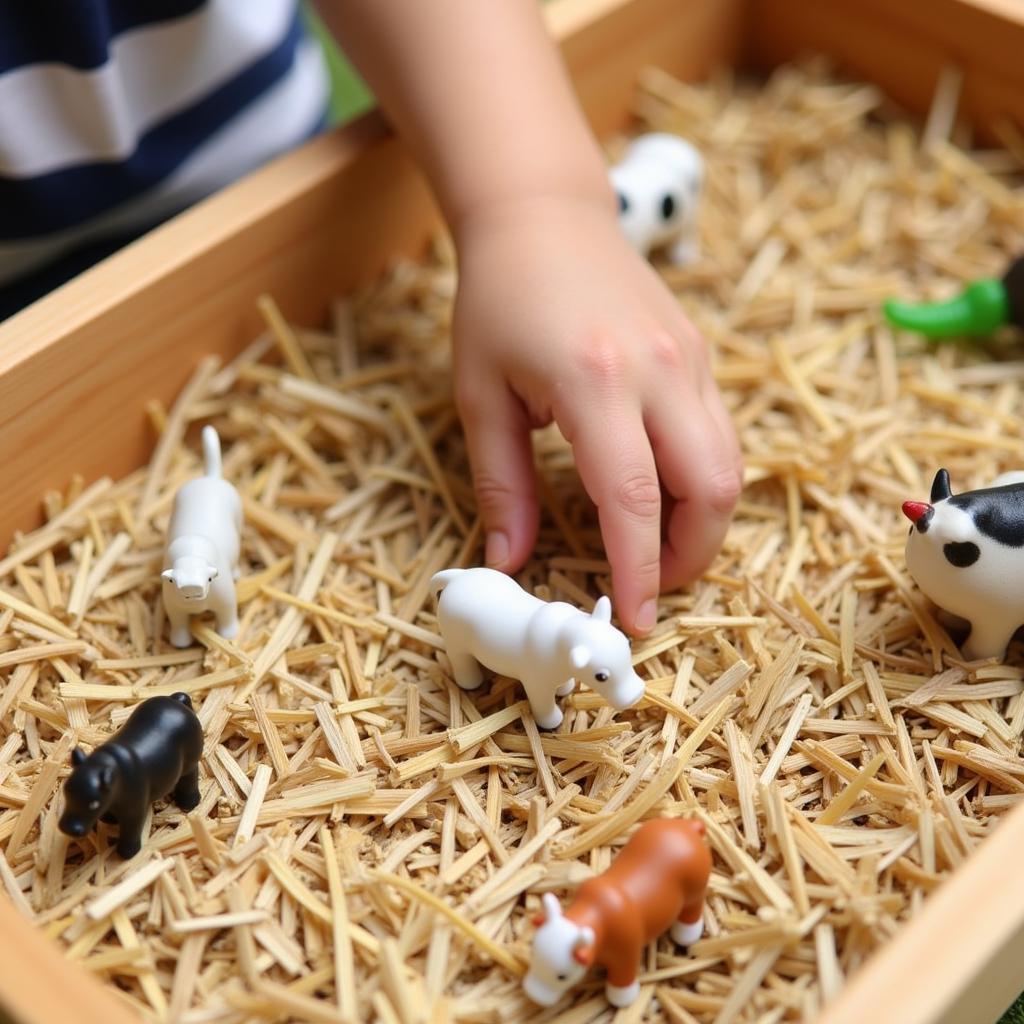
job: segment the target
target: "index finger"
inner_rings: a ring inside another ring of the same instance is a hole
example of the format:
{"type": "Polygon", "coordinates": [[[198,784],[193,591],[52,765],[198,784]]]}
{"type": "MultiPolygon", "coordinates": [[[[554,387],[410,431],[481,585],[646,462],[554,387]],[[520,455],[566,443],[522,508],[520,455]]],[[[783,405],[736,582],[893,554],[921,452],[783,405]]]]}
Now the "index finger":
{"type": "Polygon", "coordinates": [[[653,452],[640,411],[618,406],[598,420],[582,419],[571,436],[579,473],[585,489],[598,510],[600,527],[613,577],[613,584],[619,617],[632,633],[645,633],[655,626],[660,577],[661,520],[661,491],[653,452]]]}

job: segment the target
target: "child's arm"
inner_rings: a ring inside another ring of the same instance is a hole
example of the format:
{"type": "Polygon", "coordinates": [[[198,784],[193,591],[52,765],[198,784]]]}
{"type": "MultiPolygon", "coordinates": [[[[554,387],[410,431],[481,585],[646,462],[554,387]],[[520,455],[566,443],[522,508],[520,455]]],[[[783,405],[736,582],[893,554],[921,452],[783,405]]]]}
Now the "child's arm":
{"type": "Polygon", "coordinates": [[[626,627],[642,633],[654,624],[654,601],[660,586],[672,586],[701,573],[721,544],[741,483],[739,446],[709,369],[704,343],[659,279],[622,237],[604,161],[580,114],[557,53],[546,33],[537,4],[524,0],[347,0],[319,0],[319,8],[422,163],[452,229],[461,264],[454,330],[457,401],[467,435],[477,497],[487,532],[487,562],[511,572],[523,564],[536,538],[538,511],[529,429],[555,420],[574,448],[581,479],[596,505],[612,571],[618,612],[626,627]]]}

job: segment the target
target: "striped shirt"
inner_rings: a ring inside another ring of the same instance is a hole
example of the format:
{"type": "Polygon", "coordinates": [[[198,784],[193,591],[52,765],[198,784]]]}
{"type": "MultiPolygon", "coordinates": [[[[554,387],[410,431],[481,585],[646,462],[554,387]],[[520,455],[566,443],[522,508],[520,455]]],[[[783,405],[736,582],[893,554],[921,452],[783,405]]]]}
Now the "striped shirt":
{"type": "Polygon", "coordinates": [[[297,0],[15,0],[0,3],[0,292],[60,260],[72,274],[89,254],[102,254],[309,137],[325,124],[328,95],[327,71],[319,45],[304,33],[297,0]]]}

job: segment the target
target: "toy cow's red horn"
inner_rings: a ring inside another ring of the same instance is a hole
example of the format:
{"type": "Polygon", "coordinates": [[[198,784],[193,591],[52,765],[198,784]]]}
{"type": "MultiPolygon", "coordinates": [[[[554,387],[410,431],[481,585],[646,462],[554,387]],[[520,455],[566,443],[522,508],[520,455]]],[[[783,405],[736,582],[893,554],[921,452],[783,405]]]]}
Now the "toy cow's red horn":
{"type": "Polygon", "coordinates": [[[911,522],[915,524],[932,509],[932,504],[921,502],[908,501],[903,503],[902,508],[903,513],[911,522]]]}

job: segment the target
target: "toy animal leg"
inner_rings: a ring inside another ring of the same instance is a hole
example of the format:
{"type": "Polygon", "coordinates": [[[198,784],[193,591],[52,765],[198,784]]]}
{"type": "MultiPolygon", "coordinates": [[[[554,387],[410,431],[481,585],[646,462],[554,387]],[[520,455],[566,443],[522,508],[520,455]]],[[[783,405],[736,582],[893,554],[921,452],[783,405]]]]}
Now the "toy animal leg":
{"type": "Polygon", "coordinates": [[[541,701],[537,700],[529,688],[527,688],[527,694],[533,716],[538,726],[544,729],[555,729],[562,723],[563,713],[555,702],[553,695],[541,701]]]}
{"type": "Polygon", "coordinates": [[[116,844],[117,854],[124,859],[129,859],[137,854],[141,848],[142,831],[145,823],[145,813],[138,817],[125,815],[121,816],[119,834],[116,844]]]}
{"type": "Polygon", "coordinates": [[[703,934],[704,926],[702,914],[696,922],[686,922],[681,919],[672,924],[671,935],[674,942],[680,946],[687,947],[699,940],[703,934]]]}
{"type": "Polygon", "coordinates": [[[674,265],[681,267],[690,265],[698,260],[700,253],[698,241],[693,236],[685,235],[670,245],[668,252],[669,258],[674,265]]]}
{"type": "Polygon", "coordinates": [[[571,678],[565,683],[556,689],[555,694],[560,697],[572,693],[575,688],[576,684],[575,678],[571,678]]]}
{"type": "Polygon", "coordinates": [[[998,621],[972,622],[971,634],[961,648],[965,657],[970,660],[993,658],[1002,659],[1007,646],[1019,623],[1008,624],[998,621]]]}
{"type": "Polygon", "coordinates": [[[99,820],[103,823],[109,825],[117,824],[118,818],[113,814],[108,812],[101,815],[99,820]]]}
{"type": "Polygon", "coordinates": [[[192,638],[189,627],[190,616],[187,611],[174,608],[166,608],[167,614],[171,626],[170,637],[171,644],[178,648],[186,648],[192,645],[192,638]]]}
{"type": "Polygon", "coordinates": [[[673,941],[682,946],[686,947],[697,941],[703,935],[703,916],[705,897],[705,890],[701,889],[698,893],[694,894],[683,907],[676,922],[672,925],[671,934],[673,941]]]}
{"type": "Polygon", "coordinates": [[[173,799],[176,805],[185,812],[189,811],[196,807],[200,801],[201,797],[198,783],[199,775],[197,768],[182,775],[175,787],[173,793],[173,799]]]}
{"type": "Polygon", "coordinates": [[[448,649],[448,656],[451,663],[454,680],[461,689],[472,690],[477,688],[483,683],[484,679],[479,662],[470,654],[464,652],[448,649]]]}
{"type": "Polygon", "coordinates": [[[239,626],[236,610],[232,607],[229,614],[217,614],[217,632],[222,638],[231,639],[237,636],[238,632],[239,626]]]}
{"type": "Polygon", "coordinates": [[[215,588],[211,588],[209,603],[209,608],[215,615],[218,634],[229,639],[237,635],[238,628],[237,611],[237,604],[234,586],[221,580],[216,580],[215,588]]]}
{"type": "Polygon", "coordinates": [[[632,982],[623,986],[614,985],[609,979],[606,985],[606,996],[610,1004],[618,1008],[628,1007],[637,999],[640,989],[639,980],[635,978],[632,982]]]}

